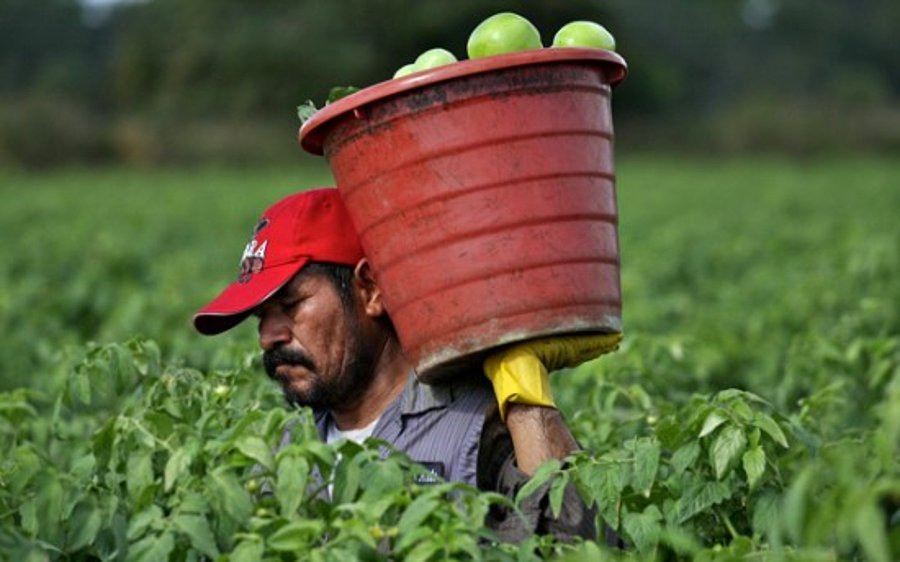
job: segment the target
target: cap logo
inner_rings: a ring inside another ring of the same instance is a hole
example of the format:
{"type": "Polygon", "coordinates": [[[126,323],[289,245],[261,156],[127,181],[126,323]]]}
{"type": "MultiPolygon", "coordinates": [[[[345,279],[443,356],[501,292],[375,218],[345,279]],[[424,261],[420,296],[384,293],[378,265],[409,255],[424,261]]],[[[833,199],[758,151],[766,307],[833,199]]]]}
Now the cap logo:
{"type": "Polygon", "coordinates": [[[240,272],[238,282],[243,283],[249,282],[253,275],[259,272],[264,268],[265,258],[268,240],[263,241],[260,245],[255,238],[248,243],[243,252],[240,267],[240,272]]]}

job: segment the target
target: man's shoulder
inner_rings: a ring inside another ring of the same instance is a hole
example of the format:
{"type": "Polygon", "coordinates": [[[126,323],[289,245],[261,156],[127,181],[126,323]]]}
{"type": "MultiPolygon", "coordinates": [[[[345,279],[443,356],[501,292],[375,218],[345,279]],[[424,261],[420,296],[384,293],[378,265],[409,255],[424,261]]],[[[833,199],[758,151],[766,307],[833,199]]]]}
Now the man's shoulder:
{"type": "Polygon", "coordinates": [[[467,406],[474,405],[483,406],[488,403],[493,402],[494,398],[493,390],[488,380],[480,373],[477,374],[481,376],[470,376],[457,378],[444,383],[450,387],[453,403],[462,406],[467,406]]]}
{"type": "Polygon", "coordinates": [[[438,476],[451,481],[460,481],[475,485],[478,444],[488,405],[493,400],[490,387],[482,384],[477,380],[456,379],[435,384],[426,384],[411,374],[401,398],[385,412],[385,416],[376,429],[376,436],[384,439],[416,461],[431,468],[438,476]]]}
{"type": "Polygon", "coordinates": [[[483,415],[485,406],[493,400],[493,393],[489,383],[484,376],[472,376],[465,374],[452,378],[447,378],[438,382],[427,383],[420,380],[415,373],[411,373],[401,400],[401,412],[405,415],[413,415],[435,409],[446,409],[454,411],[468,411],[483,415]]]}

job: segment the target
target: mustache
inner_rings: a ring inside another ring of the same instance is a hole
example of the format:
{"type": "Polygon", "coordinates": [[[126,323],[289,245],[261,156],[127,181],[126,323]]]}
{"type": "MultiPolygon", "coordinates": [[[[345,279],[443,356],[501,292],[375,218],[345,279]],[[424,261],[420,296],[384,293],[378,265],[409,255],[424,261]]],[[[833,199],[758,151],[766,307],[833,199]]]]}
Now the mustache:
{"type": "Polygon", "coordinates": [[[270,378],[277,379],[276,371],[279,366],[283,365],[300,366],[312,372],[316,371],[315,365],[312,359],[304,352],[280,346],[264,352],[262,357],[263,367],[270,378]]]}

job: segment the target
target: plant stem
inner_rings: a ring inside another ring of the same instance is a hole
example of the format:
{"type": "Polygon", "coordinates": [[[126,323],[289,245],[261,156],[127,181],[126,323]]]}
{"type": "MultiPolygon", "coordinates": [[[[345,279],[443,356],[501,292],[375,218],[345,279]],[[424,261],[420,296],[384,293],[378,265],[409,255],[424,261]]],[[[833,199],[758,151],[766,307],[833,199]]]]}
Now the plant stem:
{"type": "Polygon", "coordinates": [[[723,521],[730,534],[732,539],[736,538],[741,535],[737,532],[729,518],[728,515],[718,508],[715,508],[715,512],[718,517],[723,521]]]}

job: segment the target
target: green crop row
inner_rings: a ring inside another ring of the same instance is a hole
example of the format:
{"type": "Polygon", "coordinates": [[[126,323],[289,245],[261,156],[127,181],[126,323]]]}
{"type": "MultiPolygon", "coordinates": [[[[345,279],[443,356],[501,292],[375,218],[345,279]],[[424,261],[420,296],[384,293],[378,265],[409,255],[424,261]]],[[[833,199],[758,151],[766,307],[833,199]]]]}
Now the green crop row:
{"type": "Polygon", "coordinates": [[[715,162],[642,157],[621,159],[618,174],[625,340],[617,352],[553,377],[554,393],[583,449],[564,463],[548,463],[513,501],[457,484],[417,485],[417,467],[397,453],[380,460],[382,443],[322,445],[306,412],[289,412],[261,369],[250,324],[222,338],[203,338],[190,331],[189,315],[237,272],[237,260],[260,210],[286,192],[327,182],[325,168],[174,171],[158,172],[73,170],[46,175],[2,174],[0,228],[11,242],[0,275],[0,560],[414,560],[659,559],[894,560],[900,553],[900,238],[898,164],[873,158],[800,163],[775,160],[715,162]],[[550,486],[552,507],[569,481],[630,544],[626,552],[613,552],[594,540],[565,545],[541,536],[518,545],[499,544],[480,523],[495,502],[519,501],[539,486],[550,486]],[[286,426],[293,426],[291,443],[275,451],[286,426]],[[318,492],[331,482],[336,500],[325,501],[318,492]]]}

